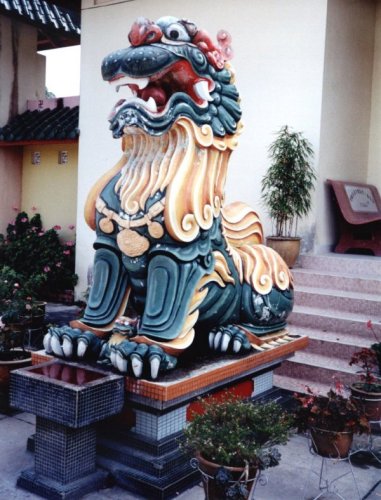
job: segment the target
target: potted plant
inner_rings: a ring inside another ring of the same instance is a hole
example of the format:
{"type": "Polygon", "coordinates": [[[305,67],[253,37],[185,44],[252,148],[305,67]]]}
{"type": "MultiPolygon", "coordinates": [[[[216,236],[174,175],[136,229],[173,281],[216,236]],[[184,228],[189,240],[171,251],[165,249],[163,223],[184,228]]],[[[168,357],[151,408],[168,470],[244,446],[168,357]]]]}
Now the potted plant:
{"type": "Polygon", "coordinates": [[[280,459],[280,454],[274,445],[287,443],[288,434],[292,421],[291,417],[277,404],[272,402],[260,404],[243,401],[227,395],[222,401],[215,398],[208,400],[203,400],[201,404],[202,412],[192,415],[192,420],[184,432],[185,438],[183,448],[195,456],[203,476],[206,498],[211,499],[234,498],[239,499],[247,498],[258,470],[277,465],[280,459]]]}
{"type": "Polygon", "coordinates": [[[349,363],[351,367],[354,365],[360,368],[358,372],[359,376],[359,380],[350,386],[352,397],[363,409],[370,421],[376,422],[381,421],[381,379],[378,372],[379,367],[377,353],[373,348],[363,348],[353,354],[349,363]]]}
{"type": "Polygon", "coordinates": [[[295,394],[295,398],[297,405],[295,412],[295,421],[299,432],[309,431],[311,435],[313,448],[315,452],[324,457],[337,458],[344,458],[348,456],[352,442],[354,433],[368,433],[370,429],[367,417],[362,409],[351,399],[344,396],[342,384],[338,382],[335,389],[330,389],[326,395],[316,394],[307,386],[307,394],[295,394]]]}
{"type": "Polygon", "coordinates": [[[266,239],[267,245],[275,249],[283,258],[289,267],[293,267],[300,252],[300,238],[297,234],[298,222],[300,218],[307,215],[311,208],[311,194],[316,178],[314,170],[310,163],[313,156],[312,144],[299,132],[294,132],[286,125],[281,128],[275,140],[269,147],[269,156],[271,164],[262,180],[261,189],[262,199],[267,208],[275,230],[274,234],[266,239]]]}
{"type": "Polygon", "coordinates": [[[9,398],[8,400],[10,371],[16,368],[26,366],[31,363],[31,357],[30,353],[24,349],[24,339],[27,329],[35,327],[35,321],[44,315],[40,302],[35,301],[34,287],[39,287],[42,280],[44,279],[42,275],[26,281],[23,276],[17,273],[12,269],[7,266],[0,267],[0,408],[7,410],[9,405],[9,398]]]}
{"type": "Polygon", "coordinates": [[[378,367],[378,376],[381,377],[381,342],[378,337],[375,331],[373,324],[371,320],[368,320],[367,324],[367,328],[371,331],[375,341],[370,347],[375,353],[376,355],[378,367]]]}

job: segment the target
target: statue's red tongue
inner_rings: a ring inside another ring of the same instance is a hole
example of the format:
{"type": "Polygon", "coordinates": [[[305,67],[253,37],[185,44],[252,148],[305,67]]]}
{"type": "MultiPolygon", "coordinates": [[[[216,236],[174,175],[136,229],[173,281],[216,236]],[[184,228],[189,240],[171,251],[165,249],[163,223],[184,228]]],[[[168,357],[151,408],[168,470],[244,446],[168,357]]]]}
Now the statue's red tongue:
{"type": "Polygon", "coordinates": [[[167,101],[166,93],[165,92],[161,87],[149,86],[142,90],[141,94],[141,98],[146,101],[148,101],[151,96],[155,101],[158,108],[161,107],[165,106],[165,105],[167,101]]]}

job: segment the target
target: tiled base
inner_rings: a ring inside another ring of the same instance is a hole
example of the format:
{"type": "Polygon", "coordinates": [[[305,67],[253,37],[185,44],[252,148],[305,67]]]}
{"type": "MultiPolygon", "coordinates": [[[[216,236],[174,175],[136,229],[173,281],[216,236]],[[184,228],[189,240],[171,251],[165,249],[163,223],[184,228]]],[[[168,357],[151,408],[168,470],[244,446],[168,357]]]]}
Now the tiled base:
{"type": "Polygon", "coordinates": [[[22,472],[17,482],[17,486],[42,497],[52,500],[73,500],[82,498],[86,494],[106,486],[106,482],[108,477],[108,473],[104,471],[98,470],[85,477],[67,484],[63,484],[35,473],[34,469],[30,469],[22,472]]]}
{"type": "Polygon", "coordinates": [[[96,432],[95,425],[91,425],[75,429],[64,426],[37,416],[36,429],[35,454],[35,470],[38,475],[45,476],[62,484],[67,484],[93,473],[96,468],[96,432]]]}
{"type": "Polygon", "coordinates": [[[178,477],[172,476],[165,477],[160,480],[154,477],[144,474],[137,470],[126,467],[119,468],[113,472],[113,477],[117,484],[122,487],[145,498],[160,500],[165,500],[176,497],[180,492],[197,484],[200,482],[200,477],[199,472],[191,469],[187,466],[182,469],[182,473],[178,477]]]}
{"type": "MultiPolygon", "coordinates": [[[[155,404],[155,400],[146,397],[137,403],[132,399],[127,398],[127,404],[135,413],[136,419],[135,426],[128,430],[122,426],[110,426],[104,435],[98,438],[97,453],[99,465],[110,471],[115,482],[120,486],[147,498],[164,499],[172,498],[184,489],[200,481],[199,472],[192,469],[189,457],[179,449],[179,443],[183,435],[182,431],[187,426],[187,418],[193,411],[197,412],[198,396],[207,397],[211,394],[221,393],[228,389],[230,393],[234,393],[239,397],[250,397],[256,384],[258,392],[262,392],[272,385],[272,369],[280,363],[275,363],[256,374],[257,367],[250,373],[244,376],[238,377],[236,381],[221,381],[213,385],[213,389],[208,383],[203,389],[199,387],[186,395],[186,400],[181,402],[177,401],[177,408],[170,405],[169,409],[158,409],[155,404]],[[246,382],[250,390],[244,394],[241,389],[246,388],[246,382]],[[192,411],[187,411],[190,406],[192,411]]],[[[206,374],[209,368],[205,367],[206,374]]]]}

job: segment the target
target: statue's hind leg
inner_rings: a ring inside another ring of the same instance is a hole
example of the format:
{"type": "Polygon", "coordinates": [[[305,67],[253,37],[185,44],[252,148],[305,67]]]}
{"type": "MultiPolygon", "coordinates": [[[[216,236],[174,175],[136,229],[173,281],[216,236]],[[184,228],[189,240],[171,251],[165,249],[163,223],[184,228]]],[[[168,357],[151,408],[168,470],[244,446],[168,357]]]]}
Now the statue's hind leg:
{"type": "Polygon", "coordinates": [[[229,323],[217,327],[211,330],[209,334],[209,346],[212,351],[223,352],[231,351],[235,353],[244,352],[250,350],[251,346],[257,349],[257,338],[264,335],[273,333],[283,329],[286,325],[286,319],[292,309],[293,301],[293,289],[287,289],[283,291],[273,287],[269,294],[263,295],[258,293],[248,285],[244,284],[242,289],[240,315],[238,323],[229,323]]]}

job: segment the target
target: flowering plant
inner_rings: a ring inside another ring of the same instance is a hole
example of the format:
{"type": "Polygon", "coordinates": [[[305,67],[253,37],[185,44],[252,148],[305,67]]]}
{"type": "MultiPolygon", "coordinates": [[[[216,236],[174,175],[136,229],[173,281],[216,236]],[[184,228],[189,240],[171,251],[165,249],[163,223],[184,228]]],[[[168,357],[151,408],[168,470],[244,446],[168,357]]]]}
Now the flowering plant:
{"type": "Polygon", "coordinates": [[[260,404],[255,404],[237,399],[228,395],[225,400],[219,401],[213,397],[210,401],[202,400],[201,405],[203,413],[192,415],[193,419],[184,432],[185,436],[183,447],[192,453],[198,453],[207,460],[225,466],[241,467],[246,464],[263,468],[274,466],[278,464],[280,459],[280,452],[272,446],[279,444],[286,444],[288,437],[288,432],[291,426],[292,418],[277,404],[272,402],[260,404]]]}
{"type": "Polygon", "coordinates": [[[360,367],[359,374],[360,381],[354,384],[355,388],[361,389],[367,392],[381,392],[381,380],[375,376],[376,370],[378,367],[377,353],[371,348],[364,348],[359,351],[355,352],[352,356],[350,362],[350,366],[355,365],[360,367]]]}
{"type": "Polygon", "coordinates": [[[367,324],[367,328],[371,331],[376,341],[376,342],[371,345],[370,348],[375,352],[377,360],[378,368],[378,375],[381,376],[381,342],[378,337],[376,333],[373,325],[371,320],[368,320],[367,324]]]}
{"type": "Polygon", "coordinates": [[[350,398],[346,398],[343,393],[343,386],[340,382],[336,382],[335,389],[330,389],[326,395],[314,393],[307,385],[306,389],[308,394],[295,394],[294,397],[297,403],[297,407],[295,411],[295,422],[298,428],[299,432],[308,430],[312,427],[324,430],[339,432],[348,432],[360,433],[369,432],[369,423],[365,414],[350,398]]]}
{"type": "Polygon", "coordinates": [[[0,235],[0,262],[4,265],[9,267],[22,277],[23,282],[27,281],[32,285],[34,291],[40,298],[44,298],[49,291],[60,291],[73,288],[77,281],[77,277],[74,272],[75,245],[74,241],[61,242],[57,233],[61,228],[57,225],[47,231],[43,228],[40,214],[36,213],[31,219],[26,212],[18,212],[15,221],[8,224],[6,235],[0,235]],[[43,274],[45,279],[40,279],[43,274]]]}

